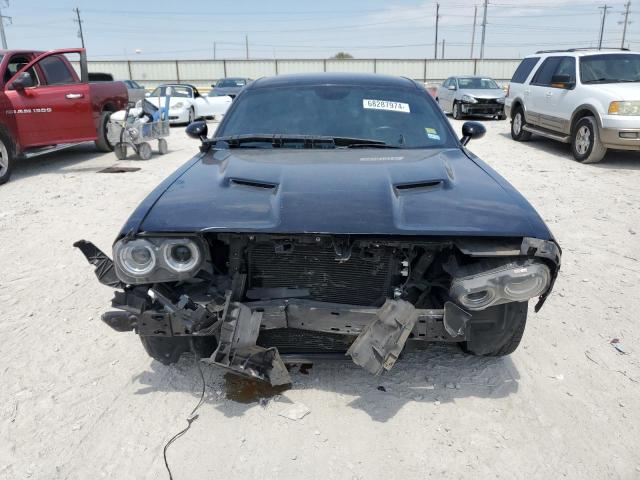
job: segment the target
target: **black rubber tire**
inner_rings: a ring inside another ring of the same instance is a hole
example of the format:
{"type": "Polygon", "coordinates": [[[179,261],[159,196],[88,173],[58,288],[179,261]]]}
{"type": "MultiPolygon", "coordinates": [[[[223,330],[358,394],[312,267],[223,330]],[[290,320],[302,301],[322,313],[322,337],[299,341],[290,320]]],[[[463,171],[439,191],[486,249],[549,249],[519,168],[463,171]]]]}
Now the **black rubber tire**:
{"type": "Polygon", "coordinates": [[[192,122],[196,120],[195,111],[193,107],[191,107],[189,111],[189,115],[187,123],[187,125],[191,124],[192,122]]]}
{"type": "Polygon", "coordinates": [[[191,339],[193,338],[195,350],[201,358],[207,358],[211,356],[217,347],[217,343],[214,337],[172,337],[150,336],[140,336],[141,343],[149,356],[165,365],[169,365],[178,362],[182,354],[191,351],[191,339]]]}
{"type": "Polygon", "coordinates": [[[0,167],[0,185],[6,183],[10,178],[12,173],[12,169],[15,157],[15,146],[13,141],[11,137],[6,133],[2,130],[0,130],[0,141],[6,150],[7,156],[5,160],[6,165],[4,167],[0,167]]]}
{"type": "Polygon", "coordinates": [[[595,118],[591,116],[587,116],[580,119],[574,127],[571,142],[571,149],[575,160],[581,163],[587,164],[600,162],[607,153],[607,148],[602,145],[599,136],[598,127],[595,118]],[[587,131],[589,136],[587,141],[589,141],[586,151],[580,152],[578,146],[580,135],[582,130],[587,131]]]}
{"type": "Polygon", "coordinates": [[[459,103],[454,101],[452,108],[452,117],[457,120],[461,120],[463,116],[460,107],[459,103]]]}
{"type": "Polygon", "coordinates": [[[528,306],[528,302],[514,302],[492,307],[480,312],[474,312],[474,316],[471,320],[469,326],[469,340],[460,344],[463,351],[470,354],[481,356],[492,356],[496,357],[509,355],[515,351],[519,345],[523,336],[526,324],[528,306]],[[477,320],[486,320],[487,318],[496,321],[493,323],[477,320]],[[484,319],[478,317],[485,317],[484,319]]]}
{"type": "Polygon", "coordinates": [[[518,105],[513,112],[511,124],[511,135],[512,139],[522,142],[528,141],[531,137],[531,133],[526,131],[522,127],[526,126],[526,121],[523,109],[518,105]],[[519,115],[519,121],[517,118],[519,115]],[[519,129],[515,128],[519,126],[519,129]]]}
{"type": "Polygon", "coordinates": [[[98,138],[94,142],[97,149],[102,152],[108,152],[113,151],[113,145],[108,141],[107,134],[107,126],[112,112],[108,111],[103,111],[100,116],[97,133],[98,138]]]}

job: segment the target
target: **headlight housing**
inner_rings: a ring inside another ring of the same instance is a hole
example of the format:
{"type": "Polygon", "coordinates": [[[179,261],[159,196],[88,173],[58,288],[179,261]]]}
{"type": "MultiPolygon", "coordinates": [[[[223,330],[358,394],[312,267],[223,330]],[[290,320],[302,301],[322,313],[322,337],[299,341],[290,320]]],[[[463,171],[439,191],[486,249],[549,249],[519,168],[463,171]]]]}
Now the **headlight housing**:
{"type": "Polygon", "coordinates": [[[640,116],[640,101],[612,101],[609,106],[608,113],[611,115],[634,116],[640,116]]]}
{"type": "Polygon", "coordinates": [[[468,103],[477,103],[477,99],[469,95],[465,94],[463,95],[462,96],[462,101],[468,103]]]}
{"type": "Polygon", "coordinates": [[[170,106],[170,109],[179,109],[183,108],[185,104],[182,102],[178,102],[170,106]]]}
{"type": "Polygon", "coordinates": [[[520,260],[483,271],[478,271],[478,267],[482,268],[488,266],[481,263],[470,266],[461,267],[458,272],[459,276],[454,277],[449,294],[462,307],[471,310],[482,310],[491,306],[512,302],[522,302],[541,295],[549,286],[551,278],[550,271],[546,264],[533,260],[520,260]]]}
{"type": "Polygon", "coordinates": [[[116,273],[119,279],[128,284],[142,284],[184,280],[192,277],[199,271],[203,264],[205,250],[203,241],[198,238],[177,238],[143,237],[130,240],[124,238],[115,243],[113,250],[113,255],[116,273]]]}

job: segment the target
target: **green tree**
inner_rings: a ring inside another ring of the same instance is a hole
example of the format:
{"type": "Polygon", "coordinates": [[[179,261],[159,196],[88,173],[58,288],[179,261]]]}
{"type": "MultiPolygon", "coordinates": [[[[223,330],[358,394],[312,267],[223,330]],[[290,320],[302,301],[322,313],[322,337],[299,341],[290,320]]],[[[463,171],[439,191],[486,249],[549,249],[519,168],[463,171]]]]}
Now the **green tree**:
{"type": "Polygon", "coordinates": [[[332,57],[330,58],[335,59],[353,59],[354,57],[350,54],[346,52],[339,52],[332,57]]]}

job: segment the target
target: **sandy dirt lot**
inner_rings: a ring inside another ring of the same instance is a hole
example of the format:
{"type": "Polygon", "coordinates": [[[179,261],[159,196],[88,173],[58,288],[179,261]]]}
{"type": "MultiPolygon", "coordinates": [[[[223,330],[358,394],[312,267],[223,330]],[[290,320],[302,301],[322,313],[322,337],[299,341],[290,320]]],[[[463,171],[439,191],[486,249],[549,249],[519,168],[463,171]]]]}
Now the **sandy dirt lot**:
{"type": "MultiPolygon", "coordinates": [[[[606,163],[590,166],[574,163],[566,146],[539,139],[520,145],[509,138],[507,122],[487,121],[488,135],[470,146],[518,188],[540,212],[563,246],[563,265],[555,291],[539,314],[531,312],[523,343],[513,355],[499,360],[464,356],[457,348],[436,346],[406,355],[389,374],[376,378],[347,361],[317,363],[306,373],[292,371],[294,387],[269,401],[241,403],[233,399],[236,386],[215,369],[205,365],[206,399],[190,431],[169,449],[169,459],[175,479],[252,478],[307,479],[541,478],[640,479],[640,154],[611,153],[606,163]],[[278,415],[297,402],[308,406],[310,413],[297,422],[278,415]],[[627,353],[622,355],[609,343],[616,337],[627,353]]],[[[176,366],[165,367],[146,356],[136,335],[115,333],[100,321],[100,314],[109,307],[112,291],[96,282],[92,269],[71,243],[85,237],[109,252],[114,237],[129,213],[157,183],[197,151],[197,144],[175,127],[169,140],[170,154],[147,161],[116,161],[114,154],[97,154],[88,146],[18,164],[11,182],[0,189],[0,479],[166,479],[161,450],[167,440],[186,425],[185,419],[199,398],[200,377],[193,359],[185,356],[176,366]],[[115,174],[96,173],[115,164],[142,168],[138,172],[115,174]]]]}

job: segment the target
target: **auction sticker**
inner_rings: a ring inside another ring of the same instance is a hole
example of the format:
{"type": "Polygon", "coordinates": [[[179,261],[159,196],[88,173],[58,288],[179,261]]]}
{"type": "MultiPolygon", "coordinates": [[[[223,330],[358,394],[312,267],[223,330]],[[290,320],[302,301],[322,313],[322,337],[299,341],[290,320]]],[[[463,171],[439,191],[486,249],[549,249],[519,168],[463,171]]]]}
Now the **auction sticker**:
{"type": "Polygon", "coordinates": [[[385,100],[367,99],[363,99],[363,108],[367,109],[371,109],[393,111],[405,113],[410,113],[410,109],[409,104],[405,103],[391,101],[385,100]]]}

